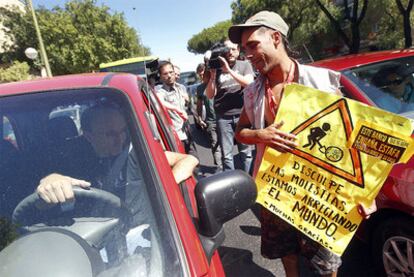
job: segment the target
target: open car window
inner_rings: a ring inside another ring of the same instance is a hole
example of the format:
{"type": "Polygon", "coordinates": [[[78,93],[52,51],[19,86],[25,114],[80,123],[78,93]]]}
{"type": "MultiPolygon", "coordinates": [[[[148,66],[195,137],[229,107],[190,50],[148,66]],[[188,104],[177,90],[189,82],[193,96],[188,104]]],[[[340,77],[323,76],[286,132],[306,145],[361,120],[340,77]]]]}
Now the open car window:
{"type": "Polygon", "coordinates": [[[177,151],[178,149],[173,132],[174,132],[171,127],[171,121],[164,112],[161,104],[158,99],[155,95],[155,90],[151,89],[148,83],[143,80],[138,80],[138,85],[140,90],[142,94],[143,99],[148,108],[149,112],[152,116],[152,120],[154,120],[156,124],[156,131],[154,127],[154,132],[158,134],[161,142],[165,150],[173,151],[177,151]]]}
{"type": "MultiPolygon", "coordinates": [[[[159,194],[163,187],[154,180],[154,170],[147,147],[147,143],[125,95],[118,91],[108,88],[88,89],[38,93],[0,98],[0,110],[3,120],[3,137],[0,145],[0,257],[18,255],[30,259],[30,255],[40,255],[43,261],[48,261],[66,272],[73,267],[72,275],[76,276],[76,268],[82,270],[81,256],[90,263],[96,276],[147,276],[183,276],[179,256],[179,248],[173,243],[175,235],[170,226],[164,200],[159,194]],[[81,180],[91,183],[91,189],[78,189],[75,193],[75,200],[55,205],[47,204],[34,193],[41,182],[50,181],[50,176],[71,178],[73,184],[81,180]],[[26,253],[23,248],[38,249],[40,253],[26,253]],[[19,145],[16,144],[16,129],[19,135],[19,145]]],[[[39,273],[48,271],[49,264],[38,263],[39,273]]],[[[29,275],[22,266],[20,275],[29,275]]]]}
{"type": "Polygon", "coordinates": [[[398,114],[410,114],[414,113],[414,57],[406,57],[390,61],[386,61],[359,67],[345,71],[344,75],[348,77],[354,84],[363,90],[372,101],[380,108],[398,114]]]}

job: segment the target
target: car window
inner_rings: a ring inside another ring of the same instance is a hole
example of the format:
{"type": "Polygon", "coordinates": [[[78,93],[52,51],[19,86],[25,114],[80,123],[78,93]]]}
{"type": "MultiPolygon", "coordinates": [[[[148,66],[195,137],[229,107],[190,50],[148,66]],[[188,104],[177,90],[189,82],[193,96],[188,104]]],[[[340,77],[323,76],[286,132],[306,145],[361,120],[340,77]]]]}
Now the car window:
{"type": "Polygon", "coordinates": [[[386,61],[359,67],[343,72],[346,77],[347,77],[365,93],[378,107],[394,113],[401,114],[411,113],[414,112],[414,57],[406,57],[404,58],[386,61]]]}
{"type": "MultiPolygon", "coordinates": [[[[95,258],[89,261],[100,276],[134,276],[138,272],[143,276],[179,276],[183,275],[180,263],[178,246],[173,243],[176,237],[167,219],[172,217],[168,213],[161,192],[164,188],[152,177],[157,173],[151,162],[146,140],[126,97],[118,91],[108,88],[90,89],[38,93],[0,98],[0,109],[3,119],[3,139],[0,145],[0,255],[12,255],[15,240],[22,236],[28,248],[39,242],[49,245],[58,245],[68,238],[81,242],[75,246],[68,246],[73,256],[91,252],[95,258]],[[34,193],[40,183],[48,183],[49,190],[54,181],[65,182],[69,177],[71,185],[89,182],[92,189],[87,190],[81,189],[75,192],[75,201],[68,201],[60,205],[48,205],[34,193]],[[11,123],[18,128],[24,147],[18,148],[11,145],[8,139],[15,136],[11,123]]],[[[52,260],[56,254],[51,248],[50,253],[41,253],[52,260]]],[[[70,268],[71,259],[63,264],[70,268]]]]}

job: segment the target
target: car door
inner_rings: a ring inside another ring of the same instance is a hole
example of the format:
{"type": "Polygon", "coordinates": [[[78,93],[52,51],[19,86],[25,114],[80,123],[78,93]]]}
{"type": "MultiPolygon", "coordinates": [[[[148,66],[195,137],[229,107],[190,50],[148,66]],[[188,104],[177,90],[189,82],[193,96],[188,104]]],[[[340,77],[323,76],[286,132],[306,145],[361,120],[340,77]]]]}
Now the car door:
{"type": "MultiPolygon", "coordinates": [[[[181,142],[172,127],[172,123],[165,108],[163,107],[154,90],[150,89],[144,81],[138,81],[138,85],[141,90],[142,96],[150,114],[151,114],[149,121],[154,120],[156,126],[152,123],[152,128],[158,130],[153,132],[159,134],[158,138],[164,149],[172,151],[184,152],[184,148],[181,142]]],[[[194,193],[197,182],[194,176],[178,184],[187,210],[194,223],[198,217],[197,205],[194,193]]],[[[220,276],[225,275],[217,250],[212,258],[210,264],[208,265],[208,270],[212,276],[220,276]]],[[[197,262],[199,266],[204,267],[205,257],[197,262]]],[[[198,238],[192,238],[198,240],[198,238]]]]}

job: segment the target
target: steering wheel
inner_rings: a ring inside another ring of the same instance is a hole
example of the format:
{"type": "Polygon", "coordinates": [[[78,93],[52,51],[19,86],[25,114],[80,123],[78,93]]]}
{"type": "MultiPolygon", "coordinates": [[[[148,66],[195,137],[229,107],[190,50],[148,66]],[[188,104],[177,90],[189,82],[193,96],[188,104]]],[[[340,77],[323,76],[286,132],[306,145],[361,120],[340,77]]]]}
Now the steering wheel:
{"type": "MultiPolygon", "coordinates": [[[[27,245],[33,249],[45,249],[40,247],[44,242],[49,241],[56,245],[62,243],[64,251],[76,253],[87,254],[89,261],[97,272],[103,271],[104,265],[98,251],[109,243],[113,243],[112,247],[122,245],[122,238],[118,239],[119,235],[124,236],[127,229],[130,217],[130,213],[123,203],[120,198],[109,192],[94,188],[84,189],[77,186],[73,186],[75,201],[69,204],[70,208],[61,208],[69,203],[59,204],[49,204],[39,197],[37,193],[32,193],[21,201],[14,210],[12,216],[12,222],[21,228],[25,235],[19,238],[21,245],[27,245]]],[[[67,255],[67,252],[61,253],[62,248],[55,246],[55,251],[48,255],[51,261],[58,261],[54,259],[56,251],[63,255],[67,255]]],[[[112,258],[116,259],[121,257],[117,250],[107,252],[107,255],[111,254],[112,258]]],[[[11,253],[18,253],[19,244],[11,244],[16,246],[12,249],[11,253]]],[[[59,265],[64,267],[67,263],[71,264],[72,258],[63,263],[55,262],[59,265]]]]}
{"type": "Polygon", "coordinates": [[[128,215],[128,211],[122,204],[120,198],[109,192],[94,188],[85,189],[75,186],[73,188],[75,198],[74,207],[67,210],[62,208],[68,204],[49,204],[39,197],[37,193],[33,193],[22,200],[19,203],[14,210],[12,216],[12,222],[20,225],[21,226],[30,226],[40,222],[48,222],[53,218],[59,218],[63,217],[70,218],[76,218],[89,216],[92,217],[100,217],[121,218],[128,215]]]}

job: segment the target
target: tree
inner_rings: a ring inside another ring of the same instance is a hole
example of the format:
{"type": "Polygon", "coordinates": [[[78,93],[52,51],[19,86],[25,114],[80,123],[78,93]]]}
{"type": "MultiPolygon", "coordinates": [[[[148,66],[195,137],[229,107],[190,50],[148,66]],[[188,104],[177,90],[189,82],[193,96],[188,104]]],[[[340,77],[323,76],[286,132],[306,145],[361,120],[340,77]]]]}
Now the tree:
{"type": "MultiPolygon", "coordinates": [[[[319,10],[311,1],[293,0],[288,2],[279,0],[278,1],[272,0],[257,0],[253,1],[245,0],[238,0],[232,3],[231,6],[233,11],[232,18],[233,23],[243,23],[250,17],[256,13],[263,10],[276,11],[288,23],[289,27],[290,36],[294,37],[296,30],[297,30],[306,23],[312,23],[316,24],[318,21],[318,16],[319,10]]],[[[316,29],[319,26],[315,26],[316,29]]]]}
{"type": "Polygon", "coordinates": [[[359,9],[360,0],[352,0],[353,2],[352,10],[349,9],[348,0],[343,0],[344,18],[345,20],[350,22],[351,26],[351,37],[345,32],[344,27],[346,28],[342,18],[335,18],[331,13],[325,4],[320,1],[322,0],[315,0],[317,4],[320,8],[326,15],[333,25],[336,31],[340,36],[344,42],[348,47],[350,53],[358,53],[360,46],[361,37],[360,34],[360,25],[366,14],[368,6],[368,0],[362,0],[362,7],[363,8],[359,9]]]}
{"type": "Polygon", "coordinates": [[[187,46],[188,51],[197,54],[203,54],[209,49],[217,42],[223,42],[227,37],[228,30],[232,24],[230,20],[226,21],[220,22],[209,28],[204,29],[199,33],[195,35],[188,41],[187,46]]]}
{"type": "MultiPolygon", "coordinates": [[[[231,3],[232,13],[232,23],[236,24],[244,22],[252,15],[262,10],[274,11],[281,15],[290,27],[289,41],[295,50],[300,50],[306,46],[313,58],[317,59],[332,55],[337,55],[344,52],[356,53],[362,49],[391,49],[403,47],[403,28],[400,27],[403,22],[403,17],[398,8],[396,1],[408,3],[405,13],[408,18],[412,8],[411,4],[414,0],[377,0],[373,1],[363,0],[344,0],[340,1],[322,0],[309,1],[297,0],[236,0],[231,3]]],[[[197,45],[201,45],[199,53],[203,52],[216,41],[221,40],[226,36],[227,32],[224,27],[219,32],[214,25],[204,35],[198,34],[197,45]],[[214,35],[215,33],[221,33],[218,40],[214,35]]],[[[193,51],[199,49],[192,42],[193,51]]],[[[300,56],[307,60],[306,55],[300,56]]],[[[407,35],[411,31],[406,31],[407,35]]]]}
{"type": "MultiPolygon", "coordinates": [[[[139,36],[134,29],[128,26],[122,13],[111,13],[108,7],[103,5],[98,7],[95,0],[73,0],[66,3],[64,8],[56,7],[50,10],[43,7],[36,10],[40,28],[51,67],[54,75],[73,73],[88,72],[97,69],[100,63],[136,56],[150,55],[150,50],[141,44],[139,36]]],[[[16,10],[1,8],[0,13],[0,20],[3,24],[6,35],[14,41],[14,45],[0,57],[3,62],[9,62],[14,60],[27,61],[23,51],[28,47],[37,47],[37,42],[33,40],[35,34],[30,13],[22,13],[16,10]]]]}
{"type": "Polygon", "coordinates": [[[402,0],[395,0],[397,5],[398,9],[403,17],[403,25],[405,41],[405,48],[408,48],[412,46],[411,26],[410,23],[410,17],[413,6],[414,0],[409,0],[407,6],[406,10],[401,1],[402,0]]]}
{"type": "Polygon", "coordinates": [[[367,13],[367,19],[365,20],[363,25],[369,25],[374,27],[372,31],[367,34],[367,37],[372,41],[371,43],[378,49],[389,49],[402,48],[404,44],[403,39],[403,31],[401,27],[402,19],[397,7],[395,0],[377,0],[369,2],[369,9],[367,13]]]}
{"type": "Polygon", "coordinates": [[[0,68],[0,83],[4,83],[23,80],[27,80],[29,77],[29,69],[30,69],[29,65],[25,62],[21,63],[17,61],[14,61],[12,65],[6,68],[0,68]]]}
{"type": "Polygon", "coordinates": [[[276,11],[286,21],[289,26],[289,37],[291,45],[296,49],[299,50],[306,46],[305,50],[310,49],[313,57],[317,57],[321,56],[324,48],[328,47],[332,44],[332,40],[335,36],[327,18],[323,15],[321,10],[311,1],[293,0],[289,1],[277,0],[237,0],[231,4],[233,12],[231,20],[235,23],[241,23],[246,21],[249,17],[258,12],[263,10],[276,11]],[[332,39],[323,39],[324,36],[328,36],[332,39]],[[311,43],[316,40],[318,43],[311,43]]]}

